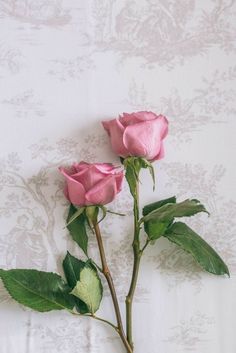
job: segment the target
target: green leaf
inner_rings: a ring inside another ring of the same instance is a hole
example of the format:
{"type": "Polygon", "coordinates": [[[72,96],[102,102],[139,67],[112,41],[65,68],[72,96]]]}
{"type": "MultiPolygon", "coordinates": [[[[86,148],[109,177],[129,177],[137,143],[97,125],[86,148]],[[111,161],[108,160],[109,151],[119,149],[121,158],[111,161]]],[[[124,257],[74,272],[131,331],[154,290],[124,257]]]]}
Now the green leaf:
{"type": "Polygon", "coordinates": [[[142,221],[146,222],[150,220],[157,220],[161,222],[165,221],[169,221],[169,222],[173,221],[175,217],[187,217],[191,216],[200,212],[204,212],[208,213],[204,206],[197,200],[195,199],[189,200],[191,199],[188,199],[184,201],[179,203],[167,203],[153,211],[149,213],[145,216],[142,219],[142,221]]]}
{"type": "Polygon", "coordinates": [[[70,221],[70,220],[77,211],[77,210],[71,203],[69,210],[67,221],[67,223],[71,223],[67,225],[67,229],[68,229],[73,239],[79,246],[82,249],[86,256],[88,256],[88,238],[85,225],[85,217],[83,213],[78,216],[71,222],[70,221]]]}
{"type": "Polygon", "coordinates": [[[162,236],[163,236],[165,232],[170,224],[170,222],[160,222],[155,220],[151,220],[149,221],[144,223],[144,227],[145,231],[148,236],[149,240],[156,240],[162,236]]]}
{"type": "Polygon", "coordinates": [[[199,212],[207,212],[204,206],[200,204],[198,200],[186,200],[180,203],[176,204],[176,197],[174,196],[148,205],[143,208],[143,215],[144,227],[149,239],[154,241],[164,235],[167,229],[173,222],[175,217],[184,217],[193,215],[199,212]]]}
{"type": "MultiPolygon", "coordinates": [[[[86,266],[86,262],[80,260],[73,256],[68,252],[64,260],[63,261],[63,267],[66,278],[68,283],[71,288],[75,287],[78,280],[80,280],[80,273],[85,266],[86,266]]],[[[84,302],[77,298],[75,298],[75,302],[77,311],[82,314],[90,312],[89,311],[87,306],[84,302]]]]}
{"type": "Polygon", "coordinates": [[[18,269],[4,270],[0,269],[0,275],[5,287],[13,299],[27,307],[28,307],[37,311],[44,312],[54,310],[68,309],[72,310],[75,304],[73,296],[69,294],[70,288],[58,274],[39,271],[31,269],[18,269]]]}
{"type": "Polygon", "coordinates": [[[169,228],[167,232],[164,236],[170,241],[176,244],[189,253],[190,253],[203,269],[213,274],[220,275],[226,274],[229,275],[229,271],[227,266],[221,258],[216,252],[209,244],[190,228],[184,223],[180,222],[176,222],[169,228]]]}
{"type": "Polygon", "coordinates": [[[155,202],[145,206],[143,209],[143,215],[145,216],[151,212],[155,210],[168,203],[176,203],[176,196],[174,196],[172,197],[155,202]]]}
{"type": "Polygon", "coordinates": [[[80,273],[80,280],[79,280],[74,288],[71,293],[72,294],[77,297],[81,300],[86,304],[88,308],[90,313],[94,314],[98,309],[100,305],[101,300],[103,291],[101,281],[96,271],[90,267],[86,266],[80,273]]]}

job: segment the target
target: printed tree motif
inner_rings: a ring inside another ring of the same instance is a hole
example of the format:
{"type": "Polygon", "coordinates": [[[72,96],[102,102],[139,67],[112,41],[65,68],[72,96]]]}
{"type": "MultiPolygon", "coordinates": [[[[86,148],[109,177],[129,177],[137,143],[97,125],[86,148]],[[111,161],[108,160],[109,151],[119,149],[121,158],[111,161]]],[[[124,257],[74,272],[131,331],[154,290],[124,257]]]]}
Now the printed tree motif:
{"type": "Polygon", "coordinates": [[[37,1],[33,0],[5,0],[0,2],[0,13],[3,16],[9,16],[19,21],[36,25],[59,26],[64,26],[70,21],[71,17],[67,10],[62,9],[62,4],[60,0],[48,0],[50,1],[40,0],[37,1]]]}
{"type": "Polygon", "coordinates": [[[234,25],[233,12],[235,4],[234,0],[224,0],[212,1],[207,8],[202,8],[200,3],[198,3],[194,0],[188,1],[174,2],[170,0],[166,1],[155,1],[148,0],[144,2],[142,7],[137,1],[123,2],[121,6],[117,6],[117,1],[107,1],[102,4],[94,2],[90,5],[93,10],[93,24],[96,35],[96,39],[95,43],[97,50],[105,51],[110,50],[119,53],[122,59],[133,57],[141,58],[146,65],[156,64],[169,66],[169,70],[173,68],[175,64],[181,64],[191,58],[197,56],[208,53],[213,46],[226,50],[230,52],[235,51],[235,37],[236,29],[234,25]]]}

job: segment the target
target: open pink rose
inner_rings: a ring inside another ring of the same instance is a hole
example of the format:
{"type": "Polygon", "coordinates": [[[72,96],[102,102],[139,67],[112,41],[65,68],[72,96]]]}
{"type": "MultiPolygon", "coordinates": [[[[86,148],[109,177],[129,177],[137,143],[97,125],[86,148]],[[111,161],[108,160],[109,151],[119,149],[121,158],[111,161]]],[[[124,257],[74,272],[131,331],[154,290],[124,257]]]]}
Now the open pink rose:
{"type": "Polygon", "coordinates": [[[150,161],[158,160],[164,157],[163,139],[165,138],[168,132],[168,122],[165,116],[156,114],[152,112],[141,111],[129,114],[123,112],[123,116],[119,116],[119,118],[108,121],[103,121],[102,123],[105,130],[107,131],[110,138],[113,151],[117,154],[122,157],[134,156],[139,157],[143,157],[150,161]]]}
{"type": "Polygon", "coordinates": [[[92,164],[84,162],[77,163],[73,164],[69,170],[61,167],[59,169],[66,179],[66,186],[64,192],[67,199],[73,204],[78,206],[95,205],[104,205],[111,202],[121,190],[123,175],[123,171],[117,171],[117,167],[115,167],[111,164],[103,163],[94,163],[92,164]]]}

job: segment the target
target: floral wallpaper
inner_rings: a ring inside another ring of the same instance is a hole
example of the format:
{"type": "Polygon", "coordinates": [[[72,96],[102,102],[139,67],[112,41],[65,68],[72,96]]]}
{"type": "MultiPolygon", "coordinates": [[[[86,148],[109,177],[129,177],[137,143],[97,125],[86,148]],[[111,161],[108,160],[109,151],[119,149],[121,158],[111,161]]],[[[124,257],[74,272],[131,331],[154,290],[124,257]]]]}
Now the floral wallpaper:
{"type": "MultiPolygon", "coordinates": [[[[136,352],[157,353],[235,353],[236,349],[236,255],[235,124],[236,106],[235,102],[236,84],[236,0],[86,0],[0,0],[0,117],[1,121],[0,138],[0,268],[35,268],[62,273],[61,262],[67,249],[74,255],[84,257],[64,228],[67,205],[62,193],[63,181],[57,170],[58,166],[81,160],[120,163],[110,150],[108,139],[100,124],[100,119],[113,118],[124,111],[149,110],[165,114],[170,122],[170,133],[166,143],[166,159],[156,163],[157,189],[153,195],[149,175],[142,174],[142,197],[147,202],[175,195],[182,199],[194,196],[203,202],[211,213],[210,217],[203,215],[190,220],[191,226],[216,247],[229,266],[231,278],[219,278],[202,272],[189,256],[162,238],[145,254],[135,302],[136,317],[135,328],[136,352]]],[[[0,283],[0,331],[1,353],[114,353],[121,352],[122,348],[118,339],[108,327],[85,318],[75,318],[64,312],[36,313],[22,307],[12,301],[0,283]]],[[[111,268],[116,277],[116,283],[119,299],[124,300],[127,289],[132,258],[130,245],[132,224],[130,219],[111,216],[102,225],[111,268]]],[[[130,213],[132,202],[125,186],[123,192],[111,206],[112,210],[130,213]]],[[[106,295],[100,312],[113,319],[113,311],[109,299],[106,295]]],[[[94,239],[91,235],[89,239],[94,256],[98,256],[94,239]]]]}

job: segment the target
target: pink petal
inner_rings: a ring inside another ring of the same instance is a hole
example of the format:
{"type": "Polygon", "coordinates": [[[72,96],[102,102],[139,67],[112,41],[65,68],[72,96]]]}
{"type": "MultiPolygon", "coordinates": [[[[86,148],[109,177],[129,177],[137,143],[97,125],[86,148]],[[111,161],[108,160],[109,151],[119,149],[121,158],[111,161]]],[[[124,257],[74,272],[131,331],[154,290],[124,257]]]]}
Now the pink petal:
{"type": "Polygon", "coordinates": [[[127,157],[129,154],[125,147],[123,143],[123,138],[124,128],[118,119],[112,119],[114,120],[107,121],[103,121],[102,123],[105,130],[107,131],[109,136],[110,136],[112,148],[114,152],[118,155],[123,157],[127,157]]]}
{"type": "Polygon", "coordinates": [[[66,184],[63,191],[64,191],[65,198],[66,197],[69,201],[69,197],[68,188],[67,184],[66,184]]]}
{"type": "Polygon", "coordinates": [[[159,160],[163,158],[164,158],[165,153],[164,149],[164,145],[162,141],[161,144],[161,145],[159,153],[154,157],[151,161],[159,160]]]}
{"type": "Polygon", "coordinates": [[[66,185],[65,192],[64,190],[65,195],[72,204],[76,205],[81,206],[85,204],[85,190],[82,184],[75,180],[69,175],[67,170],[64,168],[60,167],[59,169],[66,179],[67,187],[66,185]]]}
{"type": "Polygon", "coordinates": [[[78,172],[85,170],[90,166],[90,164],[86,162],[82,161],[79,163],[74,163],[73,166],[76,171],[75,172],[75,173],[78,172]]]}
{"type": "Polygon", "coordinates": [[[90,168],[92,166],[98,167],[97,168],[97,169],[103,172],[111,171],[111,170],[115,168],[111,163],[89,163],[82,161],[79,163],[74,163],[73,166],[76,170],[78,172],[83,171],[90,168]]]}
{"type": "Polygon", "coordinates": [[[134,156],[136,156],[145,157],[147,153],[146,147],[141,140],[139,135],[142,131],[142,127],[139,126],[143,123],[139,123],[139,124],[132,125],[127,127],[124,134],[123,138],[124,144],[129,152],[129,155],[134,156]]]}
{"type": "Polygon", "coordinates": [[[116,167],[110,163],[95,163],[94,165],[97,169],[98,170],[103,173],[105,174],[109,174],[110,173],[115,172],[118,167],[116,167]]]}
{"type": "Polygon", "coordinates": [[[104,173],[103,173],[97,168],[95,164],[90,164],[87,168],[77,173],[72,175],[71,177],[82,184],[86,191],[90,190],[92,187],[104,178],[104,173]]]}
{"type": "Polygon", "coordinates": [[[165,153],[164,146],[163,142],[162,141],[161,146],[159,153],[157,157],[158,160],[164,158],[165,153]]]}
{"type": "Polygon", "coordinates": [[[168,125],[169,123],[166,117],[162,115],[160,115],[157,117],[157,121],[161,124],[161,136],[163,140],[167,135],[168,133],[168,125]]]}
{"type": "Polygon", "coordinates": [[[127,113],[123,113],[123,116],[120,116],[119,119],[120,123],[124,126],[122,127],[127,127],[127,126],[135,124],[140,122],[140,120],[136,115],[135,113],[130,113],[132,114],[127,113]]]}
{"type": "Polygon", "coordinates": [[[125,130],[124,137],[124,144],[127,149],[131,155],[135,156],[144,157],[151,161],[160,152],[162,137],[164,134],[165,130],[162,119],[156,119],[154,120],[147,121],[133,125],[128,126],[125,130]]]}
{"type": "Polygon", "coordinates": [[[71,168],[69,169],[62,167],[60,167],[58,168],[60,173],[67,179],[67,177],[68,177],[72,174],[74,170],[71,171],[71,168]]]}
{"type": "Polygon", "coordinates": [[[116,180],[117,192],[120,192],[122,188],[122,186],[124,175],[123,171],[115,175],[116,180]]]}
{"type": "Polygon", "coordinates": [[[145,111],[139,111],[141,112],[137,112],[129,114],[124,112],[122,117],[121,115],[119,119],[121,123],[124,127],[130,126],[128,125],[133,125],[140,122],[145,121],[153,120],[157,118],[157,115],[151,112],[145,111]]]}
{"type": "Polygon", "coordinates": [[[92,189],[87,192],[85,196],[87,205],[104,205],[111,202],[115,197],[117,192],[116,181],[115,176],[111,175],[105,178],[94,186],[92,189]]]}
{"type": "Polygon", "coordinates": [[[153,120],[157,118],[157,115],[154,113],[150,111],[141,111],[134,113],[135,114],[137,118],[139,118],[140,121],[148,121],[153,120]]]}

